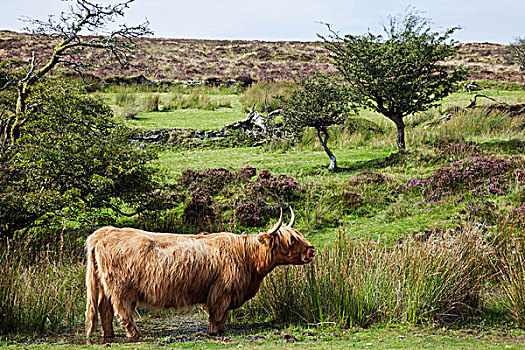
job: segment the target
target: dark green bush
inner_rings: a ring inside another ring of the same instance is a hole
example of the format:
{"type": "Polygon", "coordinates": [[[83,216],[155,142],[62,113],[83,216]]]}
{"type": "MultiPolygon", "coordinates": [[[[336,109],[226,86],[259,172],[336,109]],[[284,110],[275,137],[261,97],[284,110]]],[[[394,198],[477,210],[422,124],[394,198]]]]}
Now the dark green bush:
{"type": "MultiPolygon", "coordinates": [[[[45,226],[64,220],[87,223],[91,225],[111,222],[117,215],[139,211],[155,200],[153,191],[157,186],[155,179],[155,169],[149,164],[156,156],[153,151],[136,149],[128,140],[131,130],[114,122],[111,110],[100,101],[88,96],[76,85],[57,80],[46,80],[36,87],[28,100],[28,108],[25,115],[27,121],[21,129],[21,135],[15,145],[4,148],[0,155],[0,180],[2,184],[0,191],[0,230],[3,236],[10,236],[16,231],[36,225],[45,226]]],[[[1,93],[3,108],[9,108],[14,103],[8,91],[1,93]]]]}

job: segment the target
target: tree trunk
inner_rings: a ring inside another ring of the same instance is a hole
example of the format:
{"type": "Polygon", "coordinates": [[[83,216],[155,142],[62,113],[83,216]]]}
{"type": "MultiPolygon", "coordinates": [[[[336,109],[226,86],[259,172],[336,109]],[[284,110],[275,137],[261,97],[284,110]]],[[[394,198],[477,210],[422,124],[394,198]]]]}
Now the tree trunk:
{"type": "Polygon", "coordinates": [[[405,145],[405,131],[404,133],[405,125],[402,117],[398,118],[391,118],[391,120],[395,123],[397,130],[397,138],[396,140],[399,152],[404,152],[406,148],[405,145]]]}
{"type": "Polygon", "coordinates": [[[335,156],[327,146],[327,143],[329,136],[328,132],[326,128],[317,128],[317,135],[320,141],[320,142],[330,159],[330,163],[329,168],[332,171],[336,171],[338,170],[336,158],[335,156]],[[321,135],[322,132],[324,136],[324,139],[321,135]]]}

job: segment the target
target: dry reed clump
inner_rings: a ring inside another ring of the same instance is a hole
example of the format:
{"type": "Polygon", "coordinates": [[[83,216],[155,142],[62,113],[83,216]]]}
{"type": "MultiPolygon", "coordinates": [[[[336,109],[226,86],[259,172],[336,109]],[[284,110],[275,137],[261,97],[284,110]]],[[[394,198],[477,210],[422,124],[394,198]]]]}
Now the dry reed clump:
{"type": "Polygon", "coordinates": [[[503,139],[508,140],[516,138],[520,139],[523,131],[524,119],[524,114],[514,115],[504,110],[495,110],[488,108],[473,109],[459,108],[452,111],[450,120],[443,123],[434,124],[433,127],[427,127],[428,124],[412,128],[408,131],[409,139],[412,148],[426,144],[436,147],[447,145],[454,143],[463,143],[467,140],[484,138],[491,139],[503,139]]]}
{"type": "Polygon", "coordinates": [[[6,246],[6,242],[2,242],[0,246],[0,297],[0,334],[21,333],[44,333],[64,327],[70,328],[82,322],[85,305],[84,281],[85,269],[84,264],[72,258],[57,257],[47,249],[37,253],[35,257],[30,257],[21,244],[15,248],[6,246]]]}
{"type": "Polygon", "coordinates": [[[471,226],[458,233],[438,235],[433,235],[423,242],[408,240],[392,245],[366,239],[360,240],[351,239],[342,234],[334,245],[326,247],[310,266],[302,267],[289,267],[281,269],[267,279],[258,297],[244,311],[251,317],[271,317],[280,320],[306,322],[315,324],[328,322],[351,327],[355,326],[366,327],[372,325],[405,322],[412,324],[422,323],[447,322],[464,319],[480,308],[480,292],[485,277],[487,257],[490,253],[481,234],[471,226]]]}
{"type": "Polygon", "coordinates": [[[525,238],[522,236],[509,240],[506,244],[506,249],[502,249],[502,255],[499,261],[499,270],[501,278],[501,284],[504,296],[503,303],[504,306],[512,316],[519,326],[525,326],[525,238]]]}
{"type": "Polygon", "coordinates": [[[293,84],[289,82],[276,82],[272,83],[262,82],[261,83],[255,84],[245,90],[240,96],[239,101],[241,104],[244,112],[248,112],[253,108],[258,111],[263,112],[270,112],[280,108],[281,102],[279,98],[282,97],[286,97],[290,92],[293,86],[293,84]]]}
{"type": "Polygon", "coordinates": [[[141,100],[139,108],[142,112],[155,112],[159,111],[159,107],[160,97],[158,94],[148,94],[141,100]]]}

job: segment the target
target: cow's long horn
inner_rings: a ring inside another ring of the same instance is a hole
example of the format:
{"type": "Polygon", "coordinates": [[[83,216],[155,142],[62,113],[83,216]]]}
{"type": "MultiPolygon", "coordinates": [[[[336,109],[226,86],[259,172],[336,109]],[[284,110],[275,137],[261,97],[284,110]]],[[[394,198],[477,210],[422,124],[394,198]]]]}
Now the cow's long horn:
{"type": "Polygon", "coordinates": [[[293,227],[293,226],[295,222],[295,214],[291,206],[289,208],[291,212],[291,217],[290,221],[288,225],[289,227],[293,227]]]}
{"type": "Polygon", "coordinates": [[[277,233],[282,224],[283,220],[283,211],[281,206],[280,211],[280,217],[278,222],[273,228],[268,231],[268,233],[273,235],[277,233]]]}

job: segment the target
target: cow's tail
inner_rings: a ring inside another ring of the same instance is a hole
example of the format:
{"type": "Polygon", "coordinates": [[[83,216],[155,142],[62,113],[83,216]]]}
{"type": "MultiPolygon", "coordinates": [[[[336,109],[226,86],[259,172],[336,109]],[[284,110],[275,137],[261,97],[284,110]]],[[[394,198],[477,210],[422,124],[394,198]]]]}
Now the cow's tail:
{"type": "Polygon", "coordinates": [[[94,236],[98,233],[96,232],[86,240],[86,258],[87,262],[86,275],[86,287],[87,291],[86,306],[86,317],[85,324],[87,337],[91,336],[97,325],[98,319],[98,313],[97,309],[98,299],[98,282],[97,269],[95,257],[95,252],[96,240],[94,236]]]}

